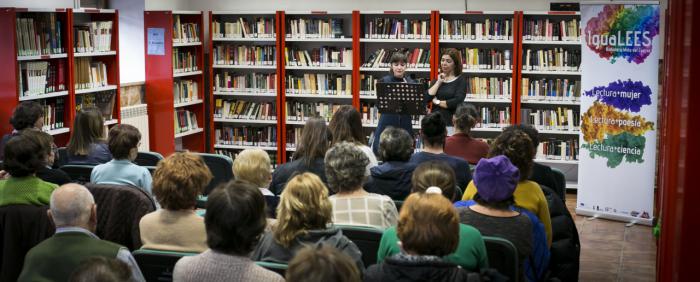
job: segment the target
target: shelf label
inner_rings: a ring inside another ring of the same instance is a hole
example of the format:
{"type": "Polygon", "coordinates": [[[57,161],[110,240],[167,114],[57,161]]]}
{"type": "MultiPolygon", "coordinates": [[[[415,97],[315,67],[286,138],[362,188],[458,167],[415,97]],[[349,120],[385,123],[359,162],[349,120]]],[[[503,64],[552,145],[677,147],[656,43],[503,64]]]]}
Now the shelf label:
{"type": "Polygon", "coordinates": [[[165,56],[165,51],[164,42],[165,44],[164,35],[164,28],[147,28],[147,55],[156,55],[165,56]]]}

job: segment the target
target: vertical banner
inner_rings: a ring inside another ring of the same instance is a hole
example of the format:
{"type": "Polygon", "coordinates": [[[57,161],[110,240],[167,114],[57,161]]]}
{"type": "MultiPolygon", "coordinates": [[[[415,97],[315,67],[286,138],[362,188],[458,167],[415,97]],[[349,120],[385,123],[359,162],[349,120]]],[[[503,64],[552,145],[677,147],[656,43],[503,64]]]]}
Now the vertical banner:
{"type": "Polygon", "coordinates": [[[653,213],[653,193],[655,182],[657,125],[659,48],[660,44],[659,29],[660,12],[658,2],[637,2],[627,4],[581,3],[581,26],[583,35],[582,48],[581,131],[580,140],[579,181],[576,213],[580,214],[651,225],[653,213]]]}

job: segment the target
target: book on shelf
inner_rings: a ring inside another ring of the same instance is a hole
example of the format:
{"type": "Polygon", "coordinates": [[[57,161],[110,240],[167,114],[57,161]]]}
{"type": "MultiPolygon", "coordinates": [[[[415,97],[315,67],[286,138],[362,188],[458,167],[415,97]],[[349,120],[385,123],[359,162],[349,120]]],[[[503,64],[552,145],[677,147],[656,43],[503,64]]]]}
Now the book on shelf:
{"type": "Polygon", "coordinates": [[[175,128],[175,134],[183,133],[189,131],[194,130],[199,128],[197,120],[197,115],[193,112],[186,110],[178,110],[174,112],[175,128]]]}
{"type": "Polygon", "coordinates": [[[173,43],[183,43],[200,42],[199,24],[194,22],[182,22],[180,15],[173,15],[173,43]]]}
{"type": "Polygon", "coordinates": [[[469,40],[512,40],[513,25],[511,19],[491,19],[477,20],[449,19],[441,18],[440,23],[440,39],[469,40]]]}
{"type": "MultiPolygon", "coordinates": [[[[466,70],[512,70],[511,51],[509,50],[501,50],[492,48],[488,49],[481,48],[458,48],[462,56],[463,62],[463,68],[466,70]]],[[[444,53],[444,48],[440,50],[443,55],[444,53]]]]}
{"type": "MultiPolygon", "coordinates": [[[[233,161],[237,156],[237,152],[241,150],[220,149],[216,149],[214,150],[215,154],[217,154],[227,156],[231,158],[233,161]]],[[[271,164],[271,165],[274,170],[277,166],[277,157],[276,152],[268,152],[269,158],[270,156],[271,164]]]]}
{"type": "Polygon", "coordinates": [[[511,99],[511,78],[495,77],[467,77],[467,98],[490,99],[511,99]]]}
{"type": "Polygon", "coordinates": [[[580,35],[580,20],[576,19],[555,21],[557,20],[543,19],[525,19],[523,26],[523,34],[524,40],[543,41],[579,41],[580,35]]]}
{"type": "Polygon", "coordinates": [[[395,18],[377,17],[366,22],[365,27],[365,33],[364,38],[371,39],[430,39],[430,19],[403,19],[395,18]]]}
{"type": "Polygon", "coordinates": [[[550,130],[567,131],[571,132],[580,130],[580,112],[566,107],[556,107],[556,109],[537,109],[521,108],[521,123],[531,125],[539,130],[550,130]]]}
{"type": "Polygon", "coordinates": [[[376,85],[379,79],[380,78],[384,76],[384,75],[377,76],[375,75],[363,73],[359,75],[361,80],[360,85],[360,90],[359,94],[365,96],[372,96],[376,97],[376,92],[377,90],[376,85]]]}
{"type": "Polygon", "coordinates": [[[581,50],[569,50],[562,48],[542,49],[538,50],[530,48],[523,50],[523,70],[530,71],[555,71],[574,72],[579,71],[579,67],[581,62],[581,50]]]}
{"type": "Polygon", "coordinates": [[[285,106],[286,117],[287,121],[299,121],[304,122],[312,117],[319,117],[323,118],[327,121],[331,121],[330,120],[337,109],[344,104],[340,103],[326,102],[295,101],[294,101],[286,101],[285,106]]]}
{"type": "Polygon", "coordinates": [[[227,44],[225,45],[218,45],[214,47],[214,65],[244,65],[267,66],[274,66],[276,59],[275,46],[259,46],[233,45],[227,44]]]}
{"type": "Polygon", "coordinates": [[[239,127],[224,126],[215,129],[216,144],[227,145],[249,146],[268,147],[276,147],[277,141],[277,132],[275,126],[255,127],[246,127],[248,126],[239,127]]]}
{"type": "Polygon", "coordinates": [[[297,147],[297,143],[302,140],[303,127],[290,127],[286,129],[286,137],[287,139],[285,144],[287,149],[296,149],[297,147]]]}
{"type": "Polygon", "coordinates": [[[108,90],[110,91],[105,91],[90,93],[80,94],[75,96],[76,102],[76,111],[79,111],[85,108],[90,107],[97,107],[102,114],[105,120],[111,120],[113,117],[113,113],[115,101],[115,90],[108,90]]]}
{"type": "Polygon", "coordinates": [[[311,39],[332,38],[344,38],[343,27],[343,18],[313,19],[300,18],[298,19],[291,19],[287,20],[286,30],[287,38],[311,39]]]}
{"type": "Polygon", "coordinates": [[[374,125],[378,124],[379,119],[380,115],[378,108],[374,102],[361,102],[360,105],[360,111],[363,125],[364,124],[369,124],[374,125]]]}
{"type": "Polygon", "coordinates": [[[247,92],[272,93],[276,93],[276,82],[277,84],[276,74],[258,73],[244,73],[246,74],[231,72],[217,72],[214,76],[214,90],[222,92],[232,92],[236,91],[247,92]]]}
{"type": "Polygon", "coordinates": [[[352,87],[352,74],[325,74],[309,73],[301,75],[287,75],[285,80],[286,88],[285,90],[287,94],[306,94],[329,95],[352,95],[351,87],[352,87]]]}
{"type": "Polygon", "coordinates": [[[376,50],[370,54],[364,62],[362,67],[375,68],[387,68],[387,72],[390,65],[390,60],[392,55],[397,52],[404,53],[407,57],[407,68],[426,68],[430,67],[430,49],[418,48],[411,49],[405,48],[386,49],[382,48],[376,50]]]}
{"type": "Polygon", "coordinates": [[[179,48],[173,48],[172,57],[173,69],[174,73],[178,73],[195,71],[199,70],[197,62],[197,55],[195,51],[191,50],[182,50],[179,48]]]}
{"type": "Polygon", "coordinates": [[[62,27],[66,24],[60,20],[55,13],[36,13],[34,14],[21,14],[21,16],[16,18],[16,41],[18,52],[17,56],[30,56],[45,55],[65,53],[62,38],[62,27]]]}
{"type": "Polygon", "coordinates": [[[64,74],[66,65],[65,60],[50,60],[48,61],[20,62],[19,65],[19,89],[20,97],[25,97],[61,91],[67,90],[65,82],[66,78],[64,74]]]}
{"type": "Polygon", "coordinates": [[[73,49],[75,53],[98,52],[104,52],[111,51],[112,28],[113,22],[111,21],[94,21],[73,26],[74,32],[74,45],[73,49]]]}
{"type": "Polygon", "coordinates": [[[538,79],[522,78],[522,100],[536,100],[559,101],[579,101],[580,97],[581,87],[580,80],[564,79],[538,79]]]}
{"type": "Polygon", "coordinates": [[[481,117],[480,121],[476,124],[475,128],[502,128],[510,125],[510,107],[498,106],[483,106],[478,108],[481,117]]]}
{"type": "Polygon", "coordinates": [[[49,99],[41,100],[41,105],[43,109],[44,115],[44,125],[42,130],[46,131],[65,127],[64,121],[65,113],[65,99],[62,97],[58,97],[55,99],[49,99]]]}
{"type": "Polygon", "coordinates": [[[538,145],[536,159],[561,160],[579,160],[579,151],[578,138],[573,138],[564,140],[553,138],[549,138],[541,141],[538,145]]]}
{"type": "Polygon", "coordinates": [[[197,81],[189,80],[176,80],[173,84],[174,99],[174,103],[182,103],[194,101],[199,100],[198,87],[197,81]]]}
{"type": "Polygon", "coordinates": [[[258,17],[251,21],[245,18],[240,17],[236,20],[232,21],[226,21],[214,20],[212,23],[212,33],[214,38],[275,38],[274,19],[270,18],[258,17]]]}
{"type": "Polygon", "coordinates": [[[258,120],[269,120],[273,121],[276,120],[276,111],[274,102],[259,102],[240,100],[233,100],[215,99],[215,107],[213,116],[216,118],[237,119],[258,120]]]}
{"type": "Polygon", "coordinates": [[[285,47],[285,62],[287,66],[306,66],[329,67],[352,67],[352,49],[348,48],[328,47],[314,48],[310,50],[305,50],[285,47]]]}
{"type": "Polygon", "coordinates": [[[89,57],[81,57],[75,58],[74,73],[75,87],[77,90],[82,89],[89,89],[103,87],[108,85],[107,66],[104,62],[94,60],[89,57]]]}

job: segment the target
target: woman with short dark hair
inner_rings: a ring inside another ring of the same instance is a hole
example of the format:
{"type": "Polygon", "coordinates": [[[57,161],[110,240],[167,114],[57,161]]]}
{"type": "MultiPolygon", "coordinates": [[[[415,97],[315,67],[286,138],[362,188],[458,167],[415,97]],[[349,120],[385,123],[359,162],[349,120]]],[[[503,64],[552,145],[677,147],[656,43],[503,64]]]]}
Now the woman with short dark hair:
{"type": "Polygon", "coordinates": [[[367,192],[390,196],[394,200],[403,200],[410,194],[411,184],[411,176],[415,167],[412,163],[408,162],[413,152],[413,139],[405,130],[391,126],[382,132],[379,144],[379,154],[384,163],[370,169],[370,175],[367,182],[364,186],[367,192]]]}
{"type": "Polygon", "coordinates": [[[108,162],[112,157],[107,144],[104,139],[105,137],[105,131],[104,120],[100,110],[94,107],[91,107],[80,110],[77,114],[74,121],[73,130],[67,147],[68,155],[67,164],[90,164],[94,165],[108,162]]]}
{"type": "Polygon", "coordinates": [[[42,130],[44,123],[44,119],[45,115],[42,106],[38,103],[34,101],[23,101],[14,110],[12,115],[10,118],[10,123],[13,127],[13,132],[4,135],[0,141],[0,160],[4,159],[4,147],[11,137],[18,135],[20,131],[30,128],[42,130]]]}
{"type": "Polygon", "coordinates": [[[455,113],[453,116],[453,123],[455,127],[455,133],[451,136],[447,137],[444,148],[446,154],[462,158],[471,164],[475,164],[482,158],[488,157],[489,146],[486,142],[476,139],[475,139],[470,136],[471,130],[477,123],[479,119],[479,115],[478,111],[474,105],[467,103],[461,103],[456,109],[455,113]]]}
{"type": "Polygon", "coordinates": [[[147,168],[134,164],[132,161],[136,159],[141,138],[141,134],[136,127],[126,124],[117,124],[109,131],[108,146],[111,153],[114,158],[106,163],[95,166],[91,173],[91,182],[98,184],[130,185],[139,188],[152,195],[152,178],[150,173],[147,168]]]}
{"type": "Polygon", "coordinates": [[[39,140],[20,134],[9,139],[4,148],[5,157],[3,164],[3,169],[10,175],[8,179],[0,180],[0,206],[17,204],[32,205],[48,205],[50,200],[51,193],[58,187],[56,184],[46,182],[35,176],[36,172],[46,165],[46,152],[39,140]]]}
{"type": "Polygon", "coordinates": [[[66,172],[59,169],[53,169],[52,166],[57,155],[55,151],[55,146],[53,142],[53,136],[45,132],[37,130],[33,128],[27,128],[22,130],[21,134],[33,139],[40,143],[42,147],[41,153],[45,155],[46,164],[36,172],[36,176],[47,182],[57,184],[58,186],[68,183],[72,181],[66,172]]]}
{"type": "Polygon", "coordinates": [[[361,281],[361,273],[350,257],[336,249],[329,246],[322,246],[317,248],[311,247],[307,247],[297,253],[297,254],[289,263],[285,276],[287,282],[327,282],[331,281],[340,282],[357,282],[361,281]]]}

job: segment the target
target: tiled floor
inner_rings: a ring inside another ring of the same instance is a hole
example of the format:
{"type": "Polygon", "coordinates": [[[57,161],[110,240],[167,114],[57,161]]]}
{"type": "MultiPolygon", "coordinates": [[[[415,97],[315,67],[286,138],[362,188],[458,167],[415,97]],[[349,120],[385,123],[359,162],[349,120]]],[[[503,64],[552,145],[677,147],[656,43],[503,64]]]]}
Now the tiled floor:
{"type": "Polygon", "coordinates": [[[655,258],[656,254],[656,246],[651,227],[639,225],[635,225],[631,227],[624,227],[626,223],[601,219],[588,220],[583,216],[575,215],[576,194],[567,194],[567,206],[575,220],[580,237],[581,243],[580,272],[580,281],[584,282],[591,281],[654,281],[656,268],[655,258]]]}

